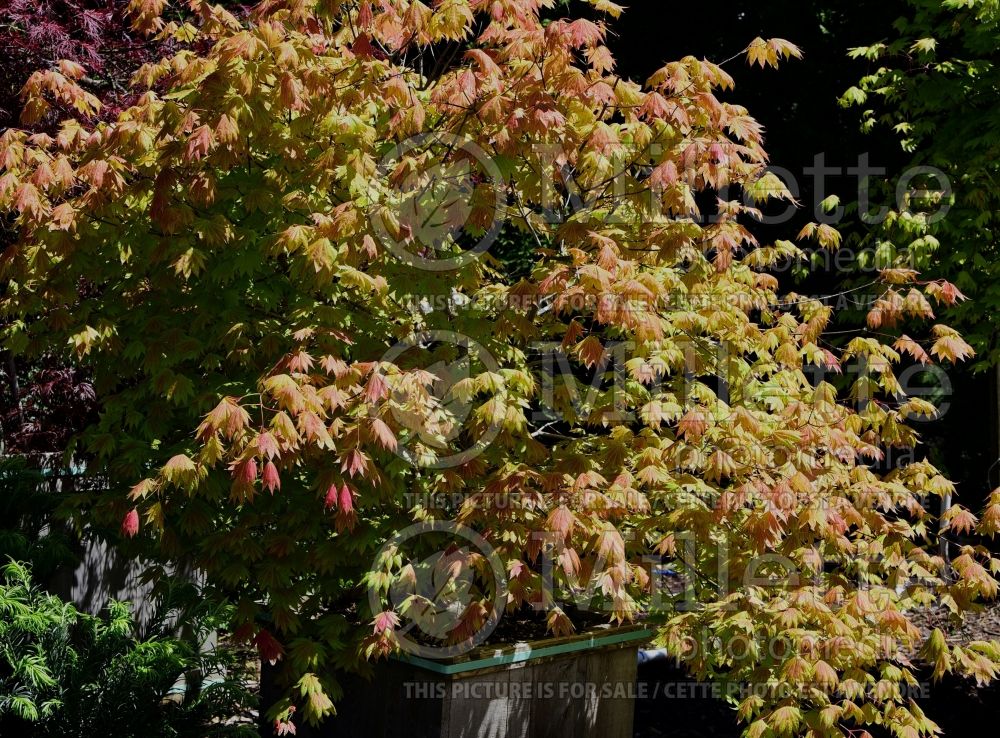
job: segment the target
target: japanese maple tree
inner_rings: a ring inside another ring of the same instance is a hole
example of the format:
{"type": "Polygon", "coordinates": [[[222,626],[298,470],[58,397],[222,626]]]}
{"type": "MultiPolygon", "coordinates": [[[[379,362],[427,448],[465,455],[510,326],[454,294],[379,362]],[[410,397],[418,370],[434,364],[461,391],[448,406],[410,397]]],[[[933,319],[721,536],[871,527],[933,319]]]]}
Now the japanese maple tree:
{"type": "MultiPolygon", "coordinates": [[[[112,120],[95,123],[96,101],[77,86],[84,69],[70,62],[38,71],[26,89],[28,119],[44,115],[55,100],[80,112],[51,135],[9,130],[0,139],[0,205],[16,219],[21,237],[5,251],[7,346],[23,353],[66,349],[93,372],[102,414],[85,438],[92,452],[123,486],[100,501],[122,520],[123,534],[153,540],[160,557],[196,565],[238,602],[238,630],[278,667],[290,693],[272,712],[284,729],[295,707],[311,721],[333,712],[340,675],[398,648],[404,611],[369,607],[368,589],[384,594],[413,573],[384,542],[414,522],[451,519],[479,532],[497,552],[504,581],[496,587],[484,556],[471,556],[473,594],[442,641],[463,644],[498,608],[543,607],[554,633],[574,629],[566,603],[583,596],[617,622],[650,613],[663,641],[698,674],[757,687],[738,704],[750,735],[860,735],[865,725],[887,724],[900,736],[932,735],[935,727],[904,694],[918,647],[937,669],[992,678],[1000,652],[990,643],[948,648],[938,632],[925,644],[906,612],[938,598],[959,609],[997,593],[996,561],[985,548],[965,547],[951,567],[933,553],[928,498],[950,493],[952,485],[924,461],[880,472],[877,463],[888,450],[917,444],[905,418],[934,411],[924,400],[906,397],[892,370],[903,352],[920,361],[957,360],[972,352],[955,331],[934,324],[926,341],[865,335],[839,347],[822,336],[834,310],[823,299],[783,293],[769,266],[802,253],[790,240],[760,246],[749,228],[765,199],[790,196],[767,169],[761,129],[744,109],[718,97],[733,84],[722,66],[690,57],[667,64],[642,84],[616,76],[604,21],[559,18],[550,0],[385,0],[381,2],[273,0],[242,20],[216,6],[191,1],[192,22],[167,21],[160,1],[135,2],[137,27],[188,47],[136,73],[137,102],[112,120]],[[483,250],[501,221],[533,245],[531,275],[511,280],[483,250]],[[657,593],[645,556],[677,559],[689,586],[681,601],[657,593]],[[444,397],[433,388],[456,361],[466,368],[444,397]],[[570,370],[551,372],[553,354],[570,370]]],[[[884,332],[957,297],[950,285],[894,268],[883,272],[875,306],[884,332]]],[[[745,50],[749,62],[765,66],[799,53],[788,41],[755,39],[745,50]]],[[[996,532],[1000,504],[979,519],[958,505],[949,512],[948,530],[996,532]]],[[[801,236],[835,249],[840,237],[830,226],[811,226],[801,236]]],[[[599,17],[618,16],[618,5],[592,0],[599,17]]]]}
{"type": "MultiPolygon", "coordinates": [[[[18,125],[26,100],[19,94],[33,73],[65,61],[80,64],[87,70],[80,82],[81,87],[101,102],[100,117],[113,118],[138,97],[138,92],[128,84],[132,74],[142,64],[173,52],[184,45],[173,39],[153,39],[133,29],[127,0],[11,0],[0,5],[0,47],[5,59],[0,75],[0,129],[18,125]]],[[[26,363],[5,355],[2,370],[4,390],[0,395],[0,422],[3,432],[3,449],[8,453],[65,452],[72,438],[93,419],[93,390],[87,374],[74,366],[58,366],[54,356],[37,357],[26,363]]],[[[68,114],[74,114],[73,106],[56,103],[43,117],[33,120],[31,131],[51,131],[68,114]]],[[[6,244],[15,236],[5,221],[0,228],[0,243],[6,244]]]]}

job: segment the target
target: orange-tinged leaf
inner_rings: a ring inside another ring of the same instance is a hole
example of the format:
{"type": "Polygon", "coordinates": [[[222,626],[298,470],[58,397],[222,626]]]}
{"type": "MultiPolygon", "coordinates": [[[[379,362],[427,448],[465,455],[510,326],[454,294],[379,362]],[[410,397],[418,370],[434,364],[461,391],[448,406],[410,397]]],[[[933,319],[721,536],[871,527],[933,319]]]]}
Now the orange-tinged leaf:
{"type": "Polygon", "coordinates": [[[599,338],[593,335],[590,335],[575,347],[574,351],[582,363],[589,368],[593,368],[602,362],[605,357],[605,350],[599,338]]]}
{"type": "Polygon", "coordinates": [[[373,418],[370,422],[370,427],[372,434],[386,450],[395,451],[397,447],[397,440],[395,435],[385,422],[379,418],[373,418]]]}
{"type": "Polygon", "coordinates": [[[947,359],[953,363],[957,363],[971,357],[975,356],[975,352],[973,348],[960,337],[957,335],[946,335],[939,338],[935,341],[931,349],[931,354],[941,359],[947,359]]]}
{"type": "Polygon", "coordinates": [[[280,475],[276,466],[273,461],[268,460],[265,464],[262,473],[262,482],[264,489],[273,494],[275,490],[280,489],[281,485],[280,475]]]}
{"type": "Polygon", "coordinates": [[[930,356],[927,353],[918,343],[906,335],[902,335],[893,345],[899,351],[907,354],[920,363],[925,365],[931,362],[930,356]]]}

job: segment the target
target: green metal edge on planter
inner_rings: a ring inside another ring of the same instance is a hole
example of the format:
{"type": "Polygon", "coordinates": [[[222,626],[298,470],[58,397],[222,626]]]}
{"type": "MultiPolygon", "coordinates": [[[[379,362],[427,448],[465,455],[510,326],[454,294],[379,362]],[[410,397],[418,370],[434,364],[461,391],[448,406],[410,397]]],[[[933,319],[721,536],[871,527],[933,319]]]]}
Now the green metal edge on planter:
{"type": "Polygon", "coordinates": [[[393,658],[442,675],[451,675],[481,669],[513,664],[551,656],[559,655],[596,648],[647,639],[656,634],[653,630],[643,629],[601,636],[592,636],[587,639],[533,649],[527,644],[517,644],[513,651],[496,655],[488,658],[465,662],[453,663],[442,663],[406,654],[401,654],[393,658]]]}

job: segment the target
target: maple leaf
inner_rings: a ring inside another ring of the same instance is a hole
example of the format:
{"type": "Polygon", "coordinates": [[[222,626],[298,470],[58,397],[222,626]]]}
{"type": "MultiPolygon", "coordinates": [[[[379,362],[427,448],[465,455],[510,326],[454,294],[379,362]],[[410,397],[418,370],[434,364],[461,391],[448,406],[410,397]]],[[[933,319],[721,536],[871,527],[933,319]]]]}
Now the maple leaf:
{"type": "Polygon", "coordinates": [[[121,530],[123,535],[130,538],[138,534],[139,526],[139,520],[138,511],[133,507],[124,517],[121,524],[121,530]]]}
{"type": "Polygon", "coordinates": [[[701,438],[708,428],[708,422],[705,413],[699,409],[692,409],[683,415],[678,424],[678,434],[687,440],[695,442],[701,438]]]}
{"type": "Polygon", "coordinates": [[[299,351],[290,357],[288,363],[289,368],[292,372],[301,373],[308,373],[313,365],[313,359],[306,351],[299,351]]]}
{"type": "Polygon", "coordinates": [[[926,288],[927,293],[934,297],[940,303],[947,305],[953,305],[968,299],[955,285],[942,279],[941,281],[929,283],[926,288]]]}
{"type": "Polygon", "coordinates": [[[258,467],[255,459],[250,458],[233,465],[232,472],[234,482],[245,487],[250,487],[256,482],[258,475],[258,467]]]}
{"type": "Polygon", "coordinates": [[[992,537],[1000,532],[1000,504],[996,503],[992,503],[987,506],[983,512],[977,529],[980,534],[992,537]]]}
{"type": "Polygon", "coordinates": [[[231,439],[248,426],[250,419],[245,409],[240,406],[235,398],[225,397],[212,411],[207,414],[203,423],[199,428],[199,437],[206,439],[213,433],[220,430],[224,432],[225,436],[231,439]]]}
{"type": "Polygon", "coordinates": [[[339,491],[336,484],[331,484],[327,490],[324,499],[324,507],[327,509],[336,509],[339,503],[339,491]]]}
{"type": "Polygon", "coordinates": [[[374,20],[374,15],[372,3],[368,2],[362,2],[359,8],[357,18],[359,27],[366,30],[370,28],[374,20]]]}
{"type": "Polygon", "coordinates": [[[893,344],[896,349],[911,356],[915,360],[925,365],[931,362],[930,356],[927,353],[918,343],[906,335],[903,335],[893,344]]]}
{"type": "Polygon", "coordinates": [[[574,351],[584,365],[591,369],[601,363],[605,357],[605,350],[599,338],[593,335],[590,335],[575,347],[574,351]]]}
{"type": "Polygon", "coordinates": [[[262,483],[264,488],[269,492],[273,494],[275,490],[280,489],[281,485],[280,476],[277,468],[273,462],[269,460],[265,463],[262,474],[262,483]]]}
{"type": "Polygon", "coordinates": [[[395,435],[384,421],[378,418],[373,418],[370,423],[370,428],[373,435],[385,449],[392,451],[396,450],[397,446],[397,440],[395,435]]]}
{"type": "Polygon", "coordinates": [[[554,532],[559,533],[561,538],[568,541],[572,533],[575,521],[575,518],[571,511],[565,505],[561,505],[549,514],[547,521],[548,529],[554,532]]]}
{"type": "Polygon", "coordinates": [[[944,335],[936,339],[929,353],[941,359],[947,359],[953,363],[959,362],[976,355],[974,349],[956,334],[954,335],[944,335]]]}
{"type": "Polygon", "coordinates": [[[302,393],[298,385],[293,378],[287,375],[282,374],[271,376],[264,381],[264,389],[276,399],[281,407],[294,414],[301,412],[305,405],[302,393]]]}
{"type": "Polygon", "coordinates": [[[365,388],[364,399],[368,404],[373,405],[377,403],[388,395],[388,386],[383,376],[377,372],[372,373],[365,388]]]}
{"type": "Polygon", "coordinates": [[[133,486],[129,493],[129,499],[134,501],[144,499],[154,492],[157,488],[157,484],[155,480],[151,479],[146,479],[133,486]]]}
{"type": "Polygon", "coordinates": [[[777,735],[792,735],[800,724],[802,717],[801,710],[794,706],[788,705],[775,710],[767,719],[768,723],[777,735]]]}
{"type": "Polygon", "coordinates": [[[978,524],[978,520],[970,511],[957,505],[953,505],[943,517],[943,521],[947,523],[946,528],[960,534],[966,534],[975,529],[978,524]]]}
{"type": "Polygon", "coordinates": [[[641,415],[645,423],[655,428],[659,426],[666,417],[661,403],[657,401],[653,401],[644,406],[641,411],[641,415]]]}
{"type": "Polygon", "coordinates": [[[570,44],[575,47],[591,47],[601,43],[604,39],[605,33],[603,27],[589,20],[582,18],[578,18],[565,26],[565,33],[567,34],[570,44]]]}
{"type": "Polygon", "coordinates": [[[322,420],[316,413],[310,411],[306,411],[299,414],[297,425],[303,437],[307,440],[315,444],[318,448],[329,449],[334,449],[334,443],[325,424],[322,420]]]}
{"type": "Polygon", "coordinates": [[[625,8],[622,6],[609,0],[587,0],[594,8],[611,16],[617,18],[621,15],[625,8]]]}
{"type": "MultiPolygon", "coordinates": [[[[750,64],[759,64],[762,68],[767,64],[772,63],[769,53],[771,51],[768,47],[767,43],[763,38],[757,37],[748,46],[746,50],[747,59],[750,64]]],[[[776,56],[774,56],[774,62],[776,62],[776,56]]]]}
{"type": "Polygon", "coordinates": [[[264,459],[271,460],[280,457],[280,451],[277,441],[271,432],[265,431],[258,436],[255,443],[258,451],[264,459]]]}
{"type": "Polygon", "coordinates": [[[547,615],[546,622],[548,630],[558,637],[562,637],[572,635],[577,631],[569,617],[559,608],[553,608],[547,615]]]}
{"type": "Polygon", "coordinates": [[[784,39],[778,38],[772,38],[767,41],[768,48],[774,50],[779,57],[790,58],[802,58],[802,52],[796,45],[784,39]]]}
{"type": "Polygon", "coordinates": [[[206,125],[202,125],[194,130],[188,140],[186,156],[188,161],[195,161],[205,156],[210,152],[214,139],[214,135],[212,129],[206,125]]]}
{"type": "Polygon", "coordinates": [[[389,611],[383,611],[377,615],[373,621],[373,630],[374,634],[378,634],[388,630],[392,630],[399,626],[400,621],[398,616],[395,612],[389,611]]]}
{"type": "Polygon", "coordinates": [[[338,497],[338,511],[336,521],[336,526],[338,531],[342,531],[346,529],[353,529],[357,521],[357,516],[354,509],[354,496],[352,491],[345,483],[341,486],[338,497]]]}
{"type": "Polygon", "coordinates": [[[162,468],[161,473],[164,479],[177,486],[186,488],[193,484],[197,477],[197,466],[187,455],[179,454],[172,457],[162,468]]]}
{"type": "Polygon", "coordinates": [[[79,79],[85,76],[86,72],[83,66],[74,61],[67,59],[61,59],[58,63],[59,70],[62,74],[71,79],[79,79]]]}
{"type": "Polygon", "coordinates": [[[239,133],[239,129],[235,120],[227,114],[222,114],[219,119],[214,130],[214,136],[217,141],[221,143],[233,143],[238,139],[239,133]]]}
{"type": "Polygon", "coordinates": [[[720,481],[725,478],[731,477],[738,468],[736,463],[730,455],[721,449],[716,449],[710,457],[708,465],[705,471],[706,478],[711,480],[720,481]]]}
{"type": "Polygon", "coordinates": [[[364,475],[367,468],[367,457],[359,449],[354,449],[344,456],[342,460],[341,470],[346,472],[352,477],[359,475],[364,475]]]}
{"type": "Polygon", "coordinates": [[[273,666],[284,656],[284,648],[267,629],[261,629],[254,639],[254,643],[262,660],[266,661],[273,666]]]}

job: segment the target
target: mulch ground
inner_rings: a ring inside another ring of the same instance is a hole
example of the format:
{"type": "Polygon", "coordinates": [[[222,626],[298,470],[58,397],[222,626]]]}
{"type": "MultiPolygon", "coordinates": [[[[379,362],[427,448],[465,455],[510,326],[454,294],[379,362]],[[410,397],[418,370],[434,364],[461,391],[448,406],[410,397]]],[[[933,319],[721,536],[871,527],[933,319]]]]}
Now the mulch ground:
{"type": "Polygon", "coordinates": [[[958,643],[979,640],[993,640],[1000,639],[1000,603],[993,604],[979,612],[966,613],[961,622],[954,622],[948,610],[943,607],[930,608],[913,614],[910,619],[927,634],[934,628],[940,628],[951,643],[958,643]]]}

